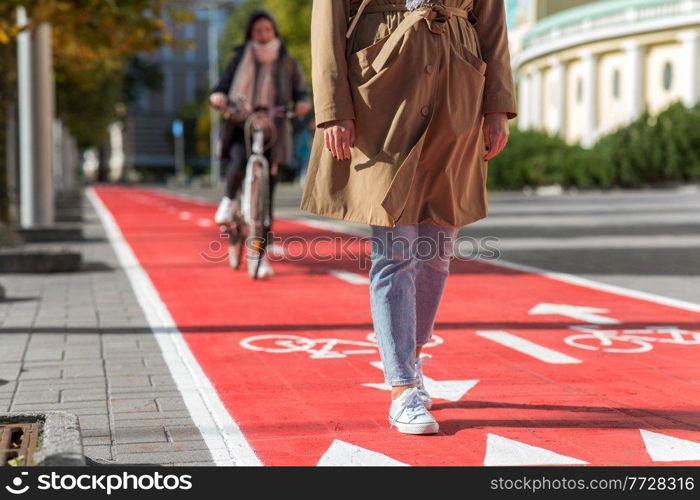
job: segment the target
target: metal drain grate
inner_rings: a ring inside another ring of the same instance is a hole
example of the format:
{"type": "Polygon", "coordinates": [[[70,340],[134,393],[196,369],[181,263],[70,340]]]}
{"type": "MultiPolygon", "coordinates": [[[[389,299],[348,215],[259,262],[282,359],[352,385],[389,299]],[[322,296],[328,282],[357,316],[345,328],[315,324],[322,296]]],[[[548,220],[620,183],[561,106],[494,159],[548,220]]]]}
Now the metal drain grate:
{"type": "Polygon", "coordinates": [[[0,424],[0,466],[16,465],[17,466],[33,465],[33,454],[36,446],[39,427],[38,423],[14,423],[12,424],[0,424]]]}

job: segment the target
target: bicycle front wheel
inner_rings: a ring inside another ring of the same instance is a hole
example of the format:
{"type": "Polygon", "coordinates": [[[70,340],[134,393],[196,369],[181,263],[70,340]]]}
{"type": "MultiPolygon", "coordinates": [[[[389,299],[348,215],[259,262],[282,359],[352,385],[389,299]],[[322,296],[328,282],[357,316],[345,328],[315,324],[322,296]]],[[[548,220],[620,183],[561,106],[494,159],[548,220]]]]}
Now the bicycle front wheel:
{"type": "Polygon", "coordinates": [[[246,199],[247,205],[248,242],[249,273],[252,279],[257,279],[260,266],[267,244],[267,233],[271,225],[270,196],[270,169],[266,158],[253,156],[249,165],[247,193],[246,199]]]}

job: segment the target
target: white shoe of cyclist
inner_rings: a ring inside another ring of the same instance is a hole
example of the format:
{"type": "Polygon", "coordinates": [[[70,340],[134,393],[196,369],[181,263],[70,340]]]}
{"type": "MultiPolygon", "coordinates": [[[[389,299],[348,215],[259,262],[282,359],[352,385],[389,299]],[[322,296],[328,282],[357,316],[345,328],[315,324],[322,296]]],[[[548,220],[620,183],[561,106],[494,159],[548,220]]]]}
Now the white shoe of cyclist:
{"type": "Polygon", "coordinates": [[[405,391],[397,398],[392,401],[389,413],[389,420],[392,426],[396,426],[399,431],[403,433],[420,435],[425,434],[434,434],[438,432],[439,428],[439,424],[428,411],[422,403],[417,389],[414,387],[405,391]]]}
{"type": "Polygon", "coordinates": [[[265,278],[273,276],[274,272],[267,258],[263,257],[260,267],[258,271],[258,278],[265,278]]]}
{"type": "MultiPolygon", "coordinates": [[[[258,279],[264,279],[273,276],[274,272],[267,258],[263,256],[258,269],[257,276],[258,279]]],[[[249,275],[252,276],[255,266],[257,266],[259,257],[248,257],[247,262],[248,263],[249,275]]]]}
{"type": "Polygon", "coordinates": [[[431,357],[430,355],[424,354],[417,359],[416,358],[415,367],[416,379],[415,384],[421,400],[426,409],[429,410],[432,408],[432,400],[428,392],[425,387],[424,383],[424,379],[422,371],[422,367],[424,363],[428,361],[431,357]]]}
{"type": "Polygon", "coordinates": [[[233,200],[227,197],[223,197],[218,207],[215,215],[214,220],[217,225],[221,225],[230,224],[233,219],[233,200]]]}

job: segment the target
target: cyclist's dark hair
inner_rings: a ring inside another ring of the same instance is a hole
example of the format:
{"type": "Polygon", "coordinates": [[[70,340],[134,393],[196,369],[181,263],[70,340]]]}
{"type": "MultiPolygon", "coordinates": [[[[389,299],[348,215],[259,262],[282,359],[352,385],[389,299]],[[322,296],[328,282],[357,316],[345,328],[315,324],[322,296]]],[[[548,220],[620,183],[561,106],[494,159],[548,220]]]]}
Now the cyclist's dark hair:
{"type": "Polygon", "coordinates": [[[275,32],[276,37],[281,38],[280,33],[277,22],[271,13],[266,10],[262,9],[257,9],[252,11],[248,18],[245,33],[246,31],[246,36],[245,40],[246,42],[252,39],[252,35],[253,27],[256,22],[261,19],[265,19],[269,20],[272,24],[275,32]]]}

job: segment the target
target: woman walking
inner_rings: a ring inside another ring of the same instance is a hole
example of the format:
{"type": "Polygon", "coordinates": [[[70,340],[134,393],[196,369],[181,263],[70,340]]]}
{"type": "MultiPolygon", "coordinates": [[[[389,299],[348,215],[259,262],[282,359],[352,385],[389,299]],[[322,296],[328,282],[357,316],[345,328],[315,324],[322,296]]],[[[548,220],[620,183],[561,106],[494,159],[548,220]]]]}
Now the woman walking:
{"type": "MultiPolygon", "coordinates": [[[[265,10],[255,10],[250,15],[247,22],[245,43],[233,48],[234,54],[218,83],[211,91],[209,100],[212,106],[220,109],[225,108],[230,100],[239,104],[239,116],[227,119],[222,124],[219,145],[219,158],[227,164],[226,179],[226,190],[215,215],[215,222],[220,225],[230,223],[236,209],[235,201],[244,179],[247,159],[243,124],[247,116],[257,108],[287,107],[291,104],[295,104],[295,113],[301,117],[312,109],[303,72],[297,60],[288,54],[273,16],[265,10]]],[[[271,166],[270,191],[271,201],[279,168],[291,165],[292,145],[290,124],[287,118],[278,116],[275,120],[277,142],[265,154],[271,166]]],[[[258,277],[268,277],[274,272],[264,256],[258,272],[258,277]]],[[[249,259],[249,265],[256,264],[249,259]]]]}
{"type": "Polygon", "coordinates": [[[435,434],[440,427],[429,411],[432,401],[423,384],[420,349],[429,341],[448,273],[457,229],[487,216],[488,206],[486,187],[488,161],[504,150],[508,139],[508,120],[517,116],[503,0],[314,0],[311,23],[314,97],[317,123],[301,207],[316,214],[371,225],[370,305],[386,381],[393,388],[388,420],[401,432],[413,434],[435,434]]]}

